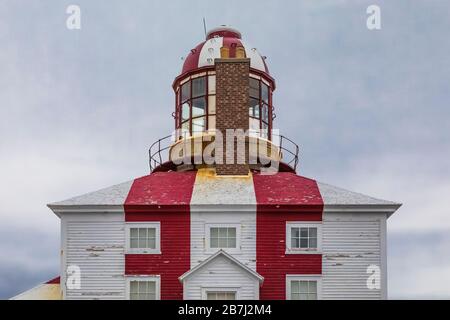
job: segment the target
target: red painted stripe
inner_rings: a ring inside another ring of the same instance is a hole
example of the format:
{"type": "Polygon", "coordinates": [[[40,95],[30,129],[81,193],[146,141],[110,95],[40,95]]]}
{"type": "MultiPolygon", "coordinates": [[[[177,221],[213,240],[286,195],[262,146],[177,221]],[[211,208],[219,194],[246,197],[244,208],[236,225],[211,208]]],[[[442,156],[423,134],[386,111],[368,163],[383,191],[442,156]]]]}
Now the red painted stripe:
{"type": "Polygon", "coordinates": [[[286,255],[286,221],[322,221],[323,202],[316,181],[298,176],[292,173],[279,173],[275,175],[264,175],[254,174],[253,178],[257,203],[257,238],[256,242],[257,270],[265,279],[260,291],[260,299],[286,299],[286,274],[322,274],[322,254],[296,254],[286,255]]]}
{"type": "Polygon", "coordinates": [[[159,172],[135,180],[125,203],[125,222],[140,222],[159,221],[161,225],[161,254],[125,254],[125,275],[161,275],[161,299],[183,299],[183,288],[177,278],[190,269],[190,213],[189,206],[195,180],[196,172],[159,172]]]}
{"type": "Polygon", "coordinates": [[[228,37],[224,37],[223,40],[223,46],[229,48],[229,57],[231,58],[235,58],[236,56],[236,47],[238,46],[242,46],[242,44],[240,40],[236,38],[228,37]]]}
{"type": "Polygon", "coordinates": [[[186,56],[185,61],[183,65],[182,72],[183,73],[193,70],[198,68],[199,60],[200,53],[202,48],[206,41],[199,44],[193,49],[191,51],[187,57],[186,56]]]}

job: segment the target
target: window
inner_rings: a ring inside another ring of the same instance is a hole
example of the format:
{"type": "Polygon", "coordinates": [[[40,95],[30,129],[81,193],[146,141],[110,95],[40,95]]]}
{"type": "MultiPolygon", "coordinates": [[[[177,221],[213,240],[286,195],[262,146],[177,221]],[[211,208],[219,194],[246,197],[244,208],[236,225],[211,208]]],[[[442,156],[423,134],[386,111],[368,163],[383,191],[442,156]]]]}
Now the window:
{"type": "Polygon", "coordinates": [[[270,132],[272,125],[271,113],[270,90],[269,86],[261,80],[253,78],[250,78],[249,89],[249,111],[250,123],[249,127],[256,133],[261,137],[268,139],[270,138],[270,132]]]}
{"type": "Polygon", "coordinates": [[[286,241],[287,253],[303,253],[307,252],[316,253],[321,250],[321,223],[306,223],[288,222],[286,229],[286,241]]]}
{"type": "Polygon", "coordinates": [[[127,295],[128,299],[133,300],[160,300],[160,280],[159,275],[155,277],[129,277],[127,280],[127,295]]]}
{"type": "Polygon", "coordinates": [[[182,138],[201,133],[215,128],[215,75],[203,73],[201,74],[194,75],[181,85],[181,90],[177,88],[177,102],[175,118],[176,118],[176,127],[182,131],[179,134],[179,138],[182,138]]]}
{"type": "Polygon", "coordinates": [[[239,249],[240,245],[239,241],[240,237],[240,225],[233,224],[229,224],[225,225],[207,225],[206,235],[207,239],[207,248],[205,249],[210,249],[212,251],[216,249],[221,249],[230,250],[235,252],[239,249]]]}
{"type": "Polygon", "coordinates": [[[127,252],[134,253],[139,253],[160,254],[160,225],[159,221],[154,223],[130,223],[126,225],[127,247],[127,252]]]}
{"type": "Polygon", "coordinates": [[[286,275],[286,300],[317,300],[321,298],[321,277],[319,276],[290,275],[286,275]]]}
{"type": "Polygon", "coordinates": [[[239,296],[240,288],[238,287],[203,287],[202,290],[202,299],[205,300],[239,300],[239,296]]]}
{"type": "Polygon", "coordinates": [[[210,291],[212,292],[207,292],[207,300],[236,300],[236,292],[226,291],[221,292],[219,291],[210,291]]]}

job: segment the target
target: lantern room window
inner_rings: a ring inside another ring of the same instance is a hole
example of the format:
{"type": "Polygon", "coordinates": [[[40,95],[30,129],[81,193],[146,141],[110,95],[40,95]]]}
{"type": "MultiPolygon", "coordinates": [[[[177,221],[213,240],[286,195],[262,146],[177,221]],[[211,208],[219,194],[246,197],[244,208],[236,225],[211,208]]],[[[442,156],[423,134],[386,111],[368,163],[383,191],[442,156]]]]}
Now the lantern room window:
{"type": "Polygon", "coordinates": [[[259,136],[270,140],[270,132],[272,128],[272,113],[270,93],[270,87],[262,80],[251,77],[249,83],[249,124],[250,130],[255,132],[259,132],[259,136]]]}
{"type": "Polygon", "coordinates": [[[181,129],[180,138],[201,133],[215,128],[215,75],[205,75],[193,77],[182,84],[177,92],[177,108],[175,116],[177,129],[181,129]]]}

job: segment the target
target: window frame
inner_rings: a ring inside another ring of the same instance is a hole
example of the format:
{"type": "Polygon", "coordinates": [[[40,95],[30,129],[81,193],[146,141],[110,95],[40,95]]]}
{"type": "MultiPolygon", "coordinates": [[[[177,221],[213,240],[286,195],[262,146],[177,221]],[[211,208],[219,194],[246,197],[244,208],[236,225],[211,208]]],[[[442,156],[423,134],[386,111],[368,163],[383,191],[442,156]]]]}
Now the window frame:
{"type": "Polygon", "coordinates": [[[203,300],[207,300],[207,297],[208,293],[227,292],[234,292],[235,294],[235,300],[240,300],[240,291],[241,287],[227,287],[223,286],[225,287],[201,287],[202,299],[203,300]]]}
{"type": "Polygon", "coordinates": [[[186,78],[181,82],[179,84],[176,90],[176,105],[175,118],[176,128],[179,132],[177,139],[181,139],[185,137],[191,137],[196,135],[200,135],[210,130],[210,117],[216,117],[216,112],[210,114],[210,98],[216,96],[216,91],[210,93],[210,81],[215,84],[215,80],[211,81],[211,77],[216,77],[215,72],[201,72],[203,73],[194,74],[186,78]],[[193,117],[193,101],[196,99],[203,99],[205,103],[205,111],[203,115],[193,117]],[[204,79],[205,90],[204,94],[193,97],[193,82],[201,78],[204,79]],[[196,131],[194,134],[193,127],[193,120],[203,118],[204,118],[204,131],[196,131]],[[182,108],[184,103],[187,103],[189,107],[189,118],[183,122],[182,115],[182,108]],[[182,100],[182,88],[185,84],[189,83],[189,96],[186,100],[182,100]],[[189,129],[185,136],[183,125],[188,123],[189,129]]]}
{"type": "Polygon", "coordinates": [[[126,238],[126,249],[125,253],[130,254],[161,254],[161,248],[160,244],[161,240],[160,233],[160,222],[147,222],[143,223],[137,222],[131,223],[126,223],[126,230],[125,234],[126,238]],[[131,228],[155,228],[155,249],[149,248],[131,248],[131,228]]]}
{"type": "Polygon", "coordinates": [[[222,250],[227,252],[236,254],[241,252],[241,224],[237,223],[209,223],[205,224],[205,251],[208,253],[212,253],[217,251],[222,250]],[[211,248],[211,228],[235,228],[236,230],[236,247],[234,248],[211,248]]]}
{"type": "Polygon", "coordinates": [[[316,287],[317,289],[317,300],[321,300],[322,298],[322,276],[320,275],[303,275],[291,274],[287,274],[286,277],[286,300],[292,300],[291,297],[291,281],[316,281],[317,285],[316,287]]]}
{"type": "MultiPolygon", "coordinates": [[[[148,281],[155,282],[155,300],[161,300],[160,293],[161,295],[161,279],[160,275],[156,275],[152,276],[126,276],[126,300],[131,300],[131,282],[134,281],[148,281]]],[[[150,301],[152,300],[147,300],[150,301]]]]}
{"type": "MultiPolygon", "coordinates": [[[[250,82],[249,85],[249,101],[252,99],[258,100],[259,116],[257,117],[249,114],[249,119],[256,119],[259,123],[259,137],[271,140],[272,138],[273,117],[272,114],[273,109],[272,104],[272,89],[269,83],[266,83],[261,77],[257,76],[253,76],[250,73],[250,78],[249,83],[251,80],[258,81],[259,86],[258,89],[258,97],[250,96],[250,82]],[[267,86],[268,93],[268,97],[267,102],[264,101],[262,95],[262,89],[263,85],[267,86]],[[264,105],[267,109],[267,121],[263,121],[263,113],[264,105]],[[263,129],[263,122],[267,127],[267,135],[263,135],[262,131],[263,129]]],[[[249,104],[249,112],[250,110],[250,102],[249,104]]]]}
{"type": "Polygon", "coordinates": [[[321,254],[322,250],[322,223],[317,221],[311,222],[306,222],[286,221],[286,235],[285,239],[286,249],[286,254],[321,254]],[[292,228],[317,228],[317,248],[292,248],[291,239],[291,234],[292,228]]]}

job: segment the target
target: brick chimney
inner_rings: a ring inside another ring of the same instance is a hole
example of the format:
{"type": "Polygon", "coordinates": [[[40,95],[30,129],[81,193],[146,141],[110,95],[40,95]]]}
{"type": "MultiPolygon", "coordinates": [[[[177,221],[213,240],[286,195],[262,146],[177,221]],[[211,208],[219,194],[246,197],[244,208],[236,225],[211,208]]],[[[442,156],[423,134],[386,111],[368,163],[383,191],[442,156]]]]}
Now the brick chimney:
{"type": "Polygon", "coordinates": [[[216,129],[222,133],[223,137],[223,155],[224,159],[222,164],[216,164],[216,171],[217,175],[248,175],[249,171],[248,160],[248,144],[244,142],[245,153],[238,156],[237,152],[238,148],[238,139],[234,137],[227,140],[227,129],[240,130],[245,133],[249,130],[249,81],[250,59],[245,57],[245,51],[240,46],[235,49],[235,58],[230,58],[228,48],[221,48],[221,59],[215,59],[216,81],[216,129]],[[226,153],[228,145],[228,150],[234,150],[234,159],[227,159],[226,153]]]}

